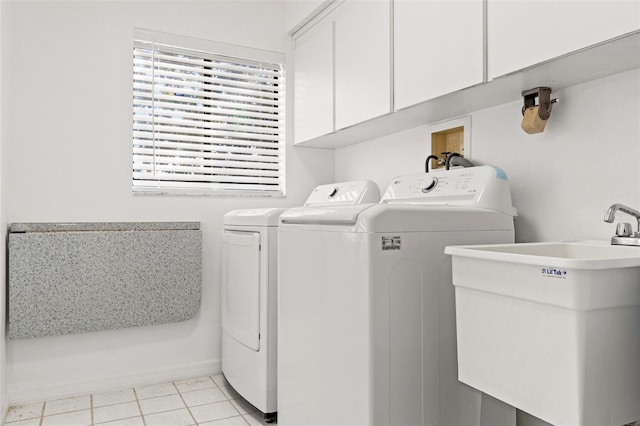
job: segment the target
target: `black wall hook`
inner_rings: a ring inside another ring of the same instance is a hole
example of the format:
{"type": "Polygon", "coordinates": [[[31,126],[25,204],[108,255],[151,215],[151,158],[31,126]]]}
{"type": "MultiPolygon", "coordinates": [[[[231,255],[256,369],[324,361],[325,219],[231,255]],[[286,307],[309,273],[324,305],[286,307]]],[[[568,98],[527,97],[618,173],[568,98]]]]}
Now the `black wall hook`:
{"type": "Polygon", "coordinates": [[[526,90],[521,93],[524,98],[524,105],[522,109],[522,114],[524,115],[526,109],[536,106],[535,99],[538,98],[538,114],[541,120],[547,120],[550,116],[553,103],[557,102],[557,99],[551,99],[551,88],[547,87],[539,87],[527,90],[526,90]]]}

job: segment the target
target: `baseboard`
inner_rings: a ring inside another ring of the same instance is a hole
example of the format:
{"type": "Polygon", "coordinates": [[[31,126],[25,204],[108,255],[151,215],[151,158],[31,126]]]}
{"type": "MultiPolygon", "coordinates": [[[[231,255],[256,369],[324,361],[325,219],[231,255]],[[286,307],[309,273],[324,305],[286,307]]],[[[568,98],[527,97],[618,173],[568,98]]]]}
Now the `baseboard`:
{"type": "Polygon", "coordinates": [[[82,395],[92,394],[132,387],[143,386],[162,383],[194,377],[218,374],[221,372],[221,360],[217,359],[171,367],[166,369],[153,370],[115,377],[107,377],[78,382],[33,388],[13,389],[9,385],[7,389],[7,399],[10,405],[17,405],[82,395]]]}

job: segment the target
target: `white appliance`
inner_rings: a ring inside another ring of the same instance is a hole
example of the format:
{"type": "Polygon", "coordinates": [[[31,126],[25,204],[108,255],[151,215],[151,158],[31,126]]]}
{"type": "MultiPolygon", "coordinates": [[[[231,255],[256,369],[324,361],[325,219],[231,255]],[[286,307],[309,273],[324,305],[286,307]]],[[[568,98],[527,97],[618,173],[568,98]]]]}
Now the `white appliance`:
{"type": "Polygon", "coordinates": [[[616,245],[605,242],[584,241],[461,246],[447,247],[446,251],[452,258],[457,314],[459,377],[463,381],[553,425],[562,426],[618,426],[640,420],[640,279],[640,252],[637,247],[616,245]]]}
{"type": "Polygon", "coordinates": [[[277,336],[276,332],[277,274],[277,235],[278,217],[287,209],[281,208],[235,210],[225,214],[222,248],[222,372],[233,388],[245,399],[265,414],[265,421],[270,422],[275,419],[276,406],[276,364],[277,336]]]}
{"type": "MultiPolygon", "coordinates": [[[[276,420],[277,402],[277,307],[277,230],[279,217],[287,208],[264,208],[235,210],[225,214],[222,251],[222,372],[229,383],[241,396],[265,414],[265,421],[270,422],[276,420]]],[[[378,187],[372,181],[354,181],[316,186],[305,203],[305,206],[328,209],[336,205],[355,205],[363,203],[377,203],[380,197],[378,187]]]]}
{"type": "Polygon", "coordinates": [[[377,205],[336,207],[329,210],[305,207],[289,210],[280,216],[279,239],[279,300],[278,383],[279,425],[419,425],[446,426],[515,425],[515,409],[459,382],[457,378],[454,290],[451,280],[451,261],[443,252],[446,245],[511,242],[514,238],[513,209],[506,175],[500,169],[484,166],[464,169],[441,170],[395,178],[377,205]]]}

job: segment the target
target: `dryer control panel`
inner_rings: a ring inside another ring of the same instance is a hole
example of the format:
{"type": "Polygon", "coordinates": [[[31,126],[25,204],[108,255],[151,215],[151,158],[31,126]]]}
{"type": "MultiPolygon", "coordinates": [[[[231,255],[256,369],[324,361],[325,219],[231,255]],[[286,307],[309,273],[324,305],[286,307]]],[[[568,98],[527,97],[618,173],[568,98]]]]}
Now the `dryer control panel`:
{"type": "Polygon", "coordinates": [[[514,216],[516,212],[512,205],[509,184],[505,173],[499,168],[488,166],[469,167],[446,170],[434,170],[428,173],[423,173],[399,176],[393,179],[381,199],[381,203],[425,204],[438,205],[465,205],[501,211],[514,216]]]}
{"type": "Polygon", "coordinates": [[[353,181],[322,185],[316,187],[309,196],[304,205],[305,206],[325,206],[330,205],[334,206],[347,205],[356,205],[366,203],[379,203],[380,197],[378,186],[374,182],[367,180],[353,181]]]}

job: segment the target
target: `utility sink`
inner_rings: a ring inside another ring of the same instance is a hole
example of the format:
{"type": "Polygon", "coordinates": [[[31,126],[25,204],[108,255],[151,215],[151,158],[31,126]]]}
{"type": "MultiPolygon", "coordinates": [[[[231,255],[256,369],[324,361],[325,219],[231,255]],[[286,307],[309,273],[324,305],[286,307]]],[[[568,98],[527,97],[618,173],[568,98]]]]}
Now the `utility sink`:
{"type": "Polygon", "coordinates": [[[553,242],[466,246],[456,246],[448,247],[446,253],[454,255],[459,254],[470,257],[492,260],[523,263],[528,264],[553,263],[558,266],[587,269],[599,269],[640,266],[640,247],[620,246],[614,246],[607,242],[593,241],[579,241],[575,242],[553,242]]]}
{"type": "Polygon", "coordinates": [[[446,247],[445,253],[452,256],[453,282],[455,286],[459,380],[548,422],[555,425],[576,425],[620,426],[640,419],[640,247],[611,246],[608,242],[582,241],[446,247]]]}

